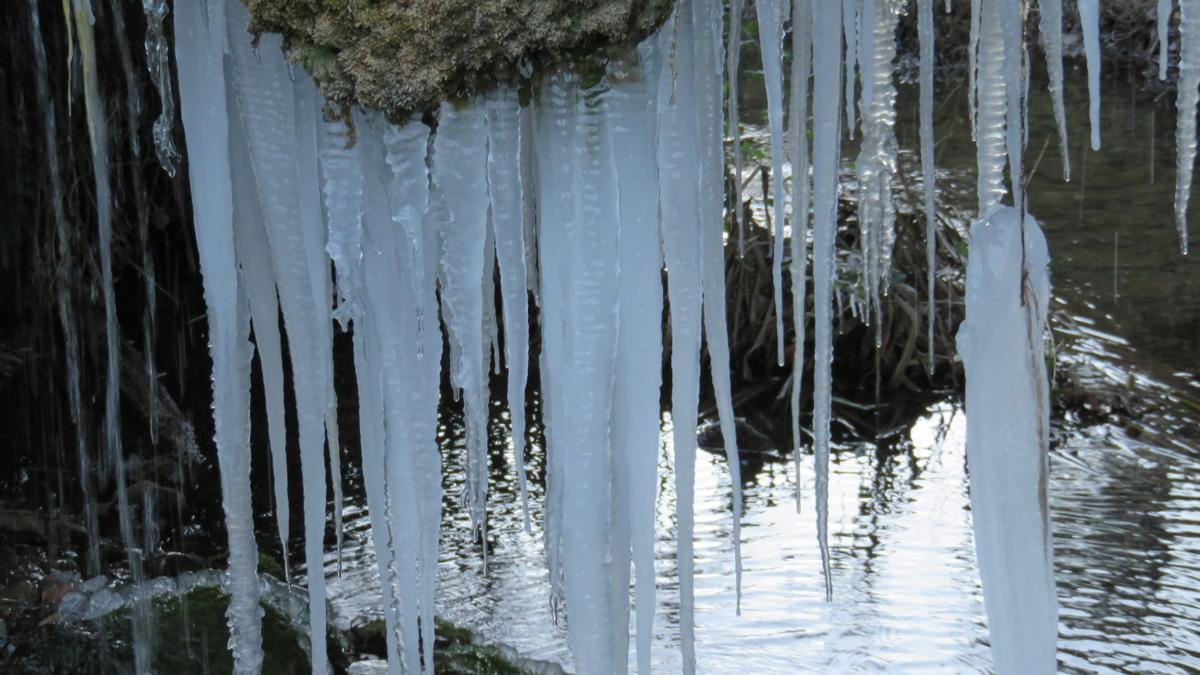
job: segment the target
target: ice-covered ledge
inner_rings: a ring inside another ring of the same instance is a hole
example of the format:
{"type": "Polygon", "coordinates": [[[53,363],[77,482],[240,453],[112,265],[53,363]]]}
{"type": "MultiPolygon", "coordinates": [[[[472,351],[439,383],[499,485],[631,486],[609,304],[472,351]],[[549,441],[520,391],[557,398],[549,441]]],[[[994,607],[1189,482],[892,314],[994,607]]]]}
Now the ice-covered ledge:
{"type": "Polygon", "coordinates": [[[282,34],[289,59],[304,66],[312,74],[326,100],[339,105],[356,104],[386,111],[393,119],[405,119],[409,113],[433,110],[443,101],[485,91],[498,83],[515,81],[522,70],[543,70],[579,56],[625,51],[666,22],[675,0],[393,0],[248,0],[252,33],[273,32],[282,34]]]}

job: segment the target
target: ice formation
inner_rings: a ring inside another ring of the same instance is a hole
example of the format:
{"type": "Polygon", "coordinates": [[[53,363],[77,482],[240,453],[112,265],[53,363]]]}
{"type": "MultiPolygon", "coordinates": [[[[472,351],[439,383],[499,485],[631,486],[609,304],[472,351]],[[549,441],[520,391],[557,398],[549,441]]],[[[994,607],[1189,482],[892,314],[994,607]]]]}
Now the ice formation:
{"type": "Polygon", "coordinates": [[[1048,494],[1049,395],[1043,344],[1050,290],[1046,242],[1035,219],[1006,206],[995,206],[971,227],[971,247],[967,275],[966,317],[958,333],[958,351],[963,357],[966,374],[967,440],[968,466],[972,477],[970,494],[977,554],[983,585],[993,657],[997,673],[1048,673],[1056,670],[1057,601],[1055,591],[1048,494]]]}
{"type": "MultiPolygon", "coordinates": [[[[239,672],[254,672],[261,663],[255,541],[249,502],[249,370],[251,330],[262,368],[281,541],[288,540],[281,313],[286,331],[303,481],[305,559],[312,635],[325,633],[323,561],[327,515],[327,459],[340,547],[339,447],[332,356],[334,321],[352,335],[364,477],[381,582],[390,672],[432,672],[433,604],[442,498],[436,432],[444,327],[452,389],[465,405],[467,483],[463,498],[486,565],[492,537],[487,528],[489,371],[505,367],[520,506],[530,521],[525,455],[525,388],[532,357],[539,365],[546,447],[545,552],[553,603],[563,603],[578,673],[624,672],[632,649],[639,672],[648,672],[655,611],[655,512],[662,353],[670,349],[680,640],[684,672],[695,672],[693,493],[702,347],[705,343],[733,490],[732,551],[740,599],[740,484],[725,322],[724,123],[740,156],[736,91],[741,2],[682,0],[668,23],[632,53],[588,71],[538,73],[531,102],[504,88],[440,107],[434,128],[418,117],[397,124],[372,111],[322,111],[312,80],[287,66],[278,36],[264,35],[254,48],[245,32],[248,15],[238,0],[178,3],[174,17],[181,103],[213,356],[214,413],[230,546],[232,647],[239,672]],[[542,352],[530,355],[530,300],[537,312],[542,352]],[[664,289],[669,302],[670,344],[661,324],[664,289]],[[723,109],[722,72],[729,78],[729,108],[723,109]],[[625,628],[636,604],[633,640],[625,628]]],[[[1049,290],[1044,239],[1024,205],[1022,162],[1028,77],[1022,12],[1005,0],[972,0],[968,101],[978,152],[979,222],[972,227],[966,322],[958,340],[967,368],[968,450],[972,483],[978,551],[996,666],[1002,673],[1053,670],[1056,627],[1046,490],[1046,385],[1042,341],[1049,290]]],[[[776,321],[780,360],[784,349],[782,268],[785,222],[791,224],[791,282],[795,359],[790,410],[798,470],[810,221],[814,314],[813,442],[818,534],[826,595],[833,594],[828,505],[841,130],[862,126],[857,168],[860,234],[872,320],[878,330],[889,279],[895,215],[891,182],[897,171],[894,68],[900,0],[756,2],[768,97],[776,321]],[[789,14],[793,55],[786,119],[782,56],[789,14]],[[785,147],[793,181],[785,195],[785,147]]],[[[918,0],[921,150],[932,332],[936,228],[933,147],[933,0],[918,0]]],[[[1180,94],[1178,220],[1184,248],[1200,74],[1200,9],[1184,0],[1180,94]]],[[[1044,0],[1041,27],[1064,166],[1068,165],[1062,79],[1061,0],[1044,0]]],[[[1080,0],[1091,97],[1093,145],[1099,147],[1097,3],[1080,0]]],[[[150,60],[160,68],[162,3],[148,0],[150,60]]],[[[103,166],[104,130],[93,122],[94,156],[103,166]]],[[[314,672],[326,670],[324,640],[313,643],[314,672]]],[[[169,140],[169,90],[157,78],[169,140]]],[[[170,170],[170,147],[158,142],[159,159],[170,170]]],[[[103,216],[107,177],[96,176],[103,216]]]]}

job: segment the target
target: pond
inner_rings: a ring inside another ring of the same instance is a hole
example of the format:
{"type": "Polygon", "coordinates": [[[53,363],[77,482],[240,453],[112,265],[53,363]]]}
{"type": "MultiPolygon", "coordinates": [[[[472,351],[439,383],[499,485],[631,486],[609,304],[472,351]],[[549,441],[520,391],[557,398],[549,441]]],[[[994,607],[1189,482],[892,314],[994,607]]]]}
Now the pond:
{"type": "MultiPolygon", "coordinates": [[[[1030,113],[1030,208],[1043,224],[1051,250],[1058,366],[1088,390],[1125,403],[1093,419],[1056,420],[1051,455],[1051,493],[1060,615],[1059,668],[1070,671],[1186,672],[1200,668],[1200,408],[1200,377],[1194,363],[1200,347],[1200,260],[1179,256],[1173,222],[1174,98],[1148,89],[1136,78],[1109,78],[1105,83],[1102,152],[1086,151],[1086,92],[1079,72],[1067,76],[1073,181],[1064,184],[1048,95],[1035,84],[1030,113]]],[[[701,672],[825,672],[878,669],[980,671],[990,669],[984,609],[973,545],[965,457],[965,413],[952,396],[930,407],[897,440],[842,442],[832,460],[829,498],[834,601],[825,603],[817,544],[810,454],[804,458],[798,511],[793,464],[752,458],[744,462],[743,595],[741,616],[735,614],[730,509],[732,491],[722,453],[701,452],[696,465],[696,650],[701,672]]],[[[464,481],[462,416],[447,405],[442,418],[445,502],[438,594],[438,615],[476,631],[486,642],[507,644],[530,658],[571,669],[564,624],[551,608],[540,530],[541,483],[533,481],[534,531],[525,534],[509,458],[507,410],[493,403],[490,521],[492,547],[487,575],[457,497],[464,481]]],[[[671,418],[663,414],[659,469],[657,572],[659,582],[653,657],[656,671],[679,669],[671,418]]],[[[330,580],[334,622],[342,627],[381,614],[369,523],[361,495],[347,511],[347,543],[341,576],[330,580]]],[[[938,132],[939,200],[969,215],[973,210],[975,152],[966,122],[963,93],[939,91],[938,132]]],[[[901,89],[898,131],[906,176],[918,176],[914,86],[901,89]]],[[[760,140],[752,92],[746,96],[746,135],[760,140]]],[[[541,472],[542,450],[529,448],[535,475],[541,472]]],[[[366,672],[383,666],[377,662],[357,665],[366,672]]],[[[325,572],[337,574],[332,553],[325,572]]]]}

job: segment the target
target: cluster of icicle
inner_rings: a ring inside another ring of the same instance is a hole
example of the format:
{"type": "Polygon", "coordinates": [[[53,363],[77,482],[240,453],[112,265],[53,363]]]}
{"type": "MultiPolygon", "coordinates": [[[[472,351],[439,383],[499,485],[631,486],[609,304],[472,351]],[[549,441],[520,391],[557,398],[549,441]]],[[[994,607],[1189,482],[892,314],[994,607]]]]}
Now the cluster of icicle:
{"type": "MultiPolygon", "coordinates": [[[[724,109],[723,71],[735,93],[743,2],[682,0],[670,21],[627,61],[611,61],[598,83],[564,70],[539,76],[532,105],[503,88],[440,110],[435,131],[418,119],[396,125],[367,110],[328,120],[311,79],[285,62],[278,36],[264,35],[254,48],[245,32],[248,14],[238,0],[176,3],[175,28],[181,102],[213,357],[214,412],[230,547],[232,645],[239,673],[258,671],[262,660],[249,481],[249,362],[256,347],[262,366],[281,540],[288,541],[281,309],[291,358],[302,471],[311,635],[323,635],[326,621],[322,567],[327,457],[336,491],[340,485],[331,346],[335,321],[352,333],[366,491],[379,564],[391,672],[432,671],[433,606],[441,496],[436,420],[444,328],[452,386],[464,405],[468,456],[465,501],[473,526],[486,541],[488,371],[507,366],[514,463],[528,526],[524,431],[530,297],[541,315],[540,367],[547,449],[546,551],[553,595],[565,604],[570,644],[579,672],[616,673],[628,669],[630,585],[634,589],[636,668],[649,673],[655,596],[654,543],[664,266],[668,272],[681,638],[684,672],[695,671],[692,560],[695,436],[702,342],[706,340],[733,488],[733,538],[740,599],[739,468],[732,416],[724,301],[723,125],[738,130],[736,100],[724,109]],[[496,267],[502,303],[493,306],[496,267]]],[[[996,666],[1002,672],[1053,671],[1056,615],[1047,501],[1046,380],[1041,347],[1049,289],[1045,244],[1035,220],[1025,214],[1022,171],[1029,71],[1022,5],[1006,0],[972,0],[970,114],[978,145],[980,221],[973,226],[966,320],[958,341],[968,372],[969,456],[977,543],[996,666]]],[[[856,164],[861,249],[871,320],[880,323],[881,295],[888,291],[894,228],[896,26],[903,0],[758,0],[756,7],[766,82],[773,169],[776,303],[782,302],[784,225],[790,222],[796,353],[791,416],[798,431],[810,224],[815,302],[814,438],[818,532],[827,593],[832,594],[827,518],[838,184],[843,120],[863,138],[856,164]],[[784,41],[791,23],[790,106],[785,116],[784,41]],[[785,200],[784,159],[793,177],[785,200]]],[[[934,271],[933,0],[917,0],[920,53],[920,128],[931,294],[934,271]]],[[[1200,85],[1200,19],[1195,0],[1183,0],[1179,208],[1186,209],[1200,85]]],[[[1041,28],[1064,161],[1067,147],[1062,78],[1062,0],[1040,0],[1041,28]]],[[[1099,146],[1097,0],[1080,0],[1090,83],[1092,146],[1099,146]]],[[[314,672],[326,668],[324,639],[312,641],[314,672]]]]}

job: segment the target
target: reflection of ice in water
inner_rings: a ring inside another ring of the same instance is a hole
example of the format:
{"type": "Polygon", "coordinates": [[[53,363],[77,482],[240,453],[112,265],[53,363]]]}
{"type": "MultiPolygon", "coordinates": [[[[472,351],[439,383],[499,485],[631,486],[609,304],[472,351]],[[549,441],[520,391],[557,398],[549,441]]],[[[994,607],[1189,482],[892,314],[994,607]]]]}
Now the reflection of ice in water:
{"type": "MultiPolygon", "coordinates": [[[[721,456],[701,452],[697,465],[696,575],[698,662],[705,672],[789,672],[884,666],[906,668],[987,668],[988,661],[966,499],[963,448],[964,416],[946,406],[917,422],[912,431],[913,451],[879,460],[870,447],[842,451],[832,465],[830,493],[835,596],[832,604],[824,603],[809,472],[805,472],[805,501],[800,515],[789,497],[793,478],[790,463],[769,463],[746,481],[744,547],[746,571],[742,617],[734,613],[733,557],[729,542],[731,488],[721,456]]],[[[508,644],[527,657],[570,664],[564,626],[556,625],[550,608],[540,533],[524,534],[513,486],[503,481],[502,470],[493,472],[499,496],[492,504],[493,545],[489,577],[483,578],[478,552],[467,545],[462,512],[452,500],[447,504],[438,592],[439,615],[479,631],[488,641],[508,644]]],[[[676,584],[670,422],[666,417],[660,463],[658,568],[660,604],[655,618],[654,669],[678,670],[678,589],[676,584]]],[[[353,563],[330,585],[335,621],[345,628],[359,615],[379,613],[374,571],[365,512],[346,514],[356,541],[345,549],[353,563]]],[[[448,457],[452,483],[459,479],[460,458],[448,457]]],[[[461,450],[461,431],[451,429],[454,450],[461,450]]],[[[540,487],[535,487],[533,504],[540,504],[540,487]]]]}

